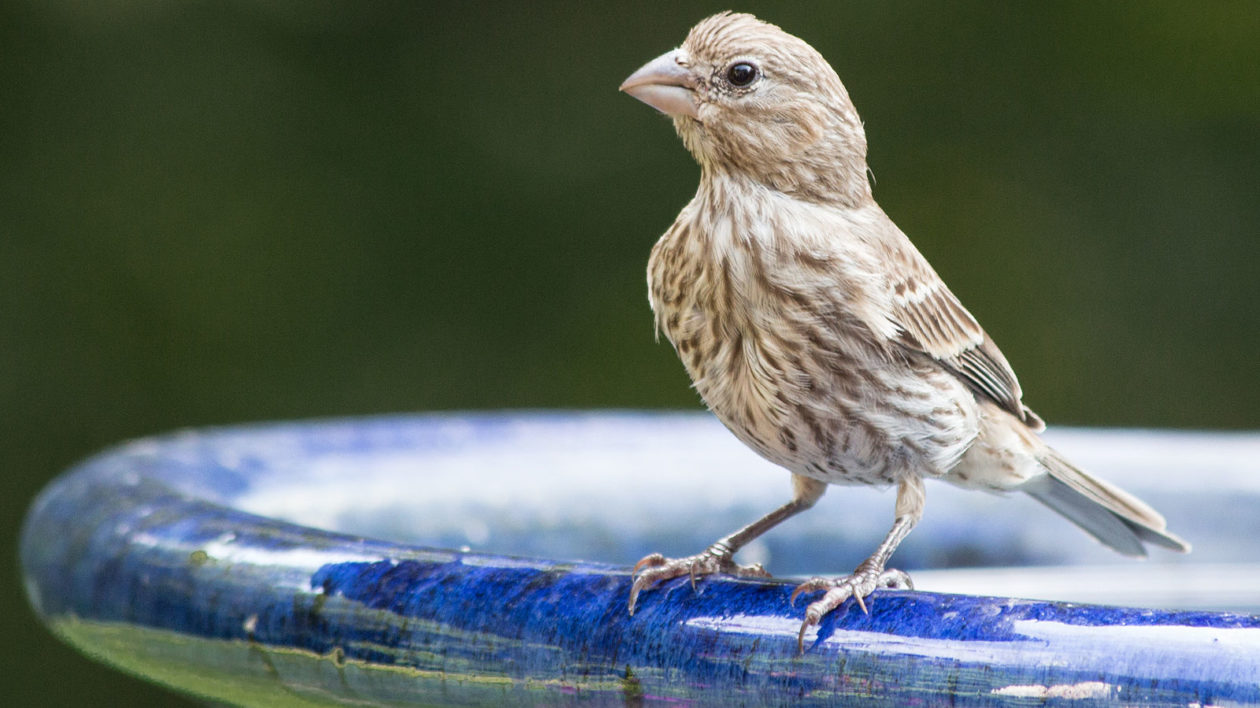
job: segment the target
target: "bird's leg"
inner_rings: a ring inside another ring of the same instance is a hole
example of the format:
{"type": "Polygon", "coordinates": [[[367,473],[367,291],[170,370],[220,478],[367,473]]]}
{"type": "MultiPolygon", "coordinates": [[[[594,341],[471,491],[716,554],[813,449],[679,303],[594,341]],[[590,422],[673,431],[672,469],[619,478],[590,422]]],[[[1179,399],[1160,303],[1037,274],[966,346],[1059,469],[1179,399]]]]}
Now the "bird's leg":
{"type": "Polygon", "coordinates": [[[800,593],[826,590],[826,594],[806,608],[805,617],[798,636],[798,648],[803,649],[803,640],[808,627],[819,624],[824,615],[838,607],[851,596],[866,613],[867,608],[864,598],[879,587],[911,589],[913,585],[908,575],[900,570],[885,568],[889,558],[921,518],[925,502],[925,491],[921,477],[913,476],[902,480],[898,488],[894,523],[889,532],[873,553],[857,567],[851,575],[835,579],[815,577],[798,586],[791,595],[792,603],[800,593]]]}
{"type": "Polygon", "coordinates": [[[704,551],[690,557],[671,559],[657,553],[645,557],[637,563],[632,571],[634,578],[628,603],[629,614],[633,615],[639,593],[661,581],[685,575],[690,576],[694,590],[696,576],[717,573],[723,573],[744,577],[769,577],[769,573],[759,564],[748,566],[737,565],[732,558],[734,553],[781,522],[813,506],[826,490],[826,483],[804,477],[794,475],[792,500],[739,530],[716,541],[704,551]]]}

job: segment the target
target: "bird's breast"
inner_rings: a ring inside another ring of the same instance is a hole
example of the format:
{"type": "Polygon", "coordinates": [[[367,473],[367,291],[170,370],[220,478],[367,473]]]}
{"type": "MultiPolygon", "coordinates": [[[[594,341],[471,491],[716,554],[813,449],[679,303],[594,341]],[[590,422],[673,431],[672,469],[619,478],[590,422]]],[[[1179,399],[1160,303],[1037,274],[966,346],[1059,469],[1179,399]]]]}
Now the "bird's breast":
{"type": "Polygon", "coordinates": [[[743,441],[765,457],[797,473],[832,483],[874,484],[893,483],[906,474],[941,475],[955,464],[975,436],[974,397],[955,380],[935,367],[894,355],[853,313],[840,274],[823,272],[816,264],[795,262],[762,240],[736,240],[737,230],[725,225],[698,234],[696,224],[679,223],[654,247],[648,274],[650,297],[660,331],[671,341],[705,404],[743,441]]]}

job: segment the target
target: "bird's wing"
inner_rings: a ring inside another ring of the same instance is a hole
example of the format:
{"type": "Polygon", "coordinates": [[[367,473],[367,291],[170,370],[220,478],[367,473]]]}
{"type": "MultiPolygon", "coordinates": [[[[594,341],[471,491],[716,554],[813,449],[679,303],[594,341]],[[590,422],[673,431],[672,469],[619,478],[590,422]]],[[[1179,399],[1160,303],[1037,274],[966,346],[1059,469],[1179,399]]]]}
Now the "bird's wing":
{"type": "Polygon", "coordinates": [[[1045,423],[1022,403],[1020,386],[1012,369],[1001,351],[925,260],[908,241],[889,255],[898,266],[888,284],[893,305],[891,318],[900,331],[899,343],[906,348],[926,353],[939,361],[976,391],[988,397],[1035,429],[1041,430],[1045,423]]]}

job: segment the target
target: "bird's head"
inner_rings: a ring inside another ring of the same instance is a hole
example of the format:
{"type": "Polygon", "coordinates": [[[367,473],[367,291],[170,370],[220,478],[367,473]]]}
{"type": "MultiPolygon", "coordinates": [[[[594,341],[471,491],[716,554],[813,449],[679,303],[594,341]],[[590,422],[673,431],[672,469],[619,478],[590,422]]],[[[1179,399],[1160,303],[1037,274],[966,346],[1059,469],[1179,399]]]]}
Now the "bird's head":
{"type": "Polygon", "coordinates": [[[649,62],[624,81],[620,89],[672,117],[678,133],[709,179],[723,175],[747,177],[769,188],[812,201],[858,204],[871,195],[866,175],[866,142],[863,127],[843,85],[826,60],[806,42],[748,14],[721,13],[703,20],[693,28],[681,46],[649,62]]]}

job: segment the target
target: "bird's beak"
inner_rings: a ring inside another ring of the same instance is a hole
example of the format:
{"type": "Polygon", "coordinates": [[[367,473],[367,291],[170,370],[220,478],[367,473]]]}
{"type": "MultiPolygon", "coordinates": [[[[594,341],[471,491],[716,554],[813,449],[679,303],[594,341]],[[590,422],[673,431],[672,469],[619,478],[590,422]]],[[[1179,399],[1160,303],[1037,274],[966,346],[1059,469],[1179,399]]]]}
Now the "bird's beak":
{"type": "Polygon", "coordinates": [[[670,116],[687,116],[698,119],[692,76],[684,62],[685,56],[681,50],[674,50],[664,54],[648,63],[629,76],[620,86],[620,90],[670,116]]]}

